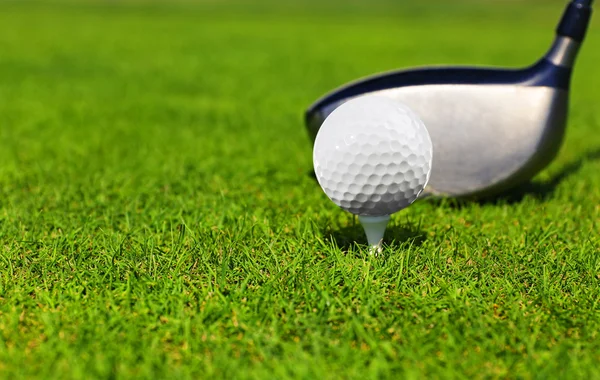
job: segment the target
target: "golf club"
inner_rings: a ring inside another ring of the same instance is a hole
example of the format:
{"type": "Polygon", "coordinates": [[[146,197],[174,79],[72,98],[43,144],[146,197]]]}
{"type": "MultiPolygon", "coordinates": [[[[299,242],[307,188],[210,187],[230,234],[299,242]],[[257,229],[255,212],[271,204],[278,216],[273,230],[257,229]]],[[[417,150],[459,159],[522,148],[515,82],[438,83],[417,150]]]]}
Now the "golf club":
{"type": "Polygon", "coordinates": [[[533,65],[522,69],[506,69],[467,67],[443,67],[421,68],[385,73],[348,84],[326,95],[311,106],[306,113],[306,126],[313,141],[324,119],[341,104],[352,98],[375,93],[395,99],[407,105],[420,116],[430,133],[433,145],[433,166],[429,184],[422,194],[459,197],[495,195],[530,179],[552,161],[560,148],[566,125],[571,72],[590,19],[592,0],[572,0],[567,6],[556,30],[556,38],[547,53],[533,65]]]}

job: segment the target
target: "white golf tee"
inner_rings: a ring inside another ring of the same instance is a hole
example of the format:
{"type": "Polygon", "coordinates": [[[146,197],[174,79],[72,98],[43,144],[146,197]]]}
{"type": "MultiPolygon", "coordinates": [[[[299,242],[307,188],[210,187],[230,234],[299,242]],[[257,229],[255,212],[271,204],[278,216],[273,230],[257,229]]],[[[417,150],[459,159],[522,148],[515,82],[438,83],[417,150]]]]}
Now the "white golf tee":
{"type": "Polygon", "coordinates": [[[382,248],[381,243],[390,218],[389,214],[383,216],[359,216],[358,218],[362,225],[364,230],[367,237],[368,243],[371,247],[371,253],[382,253],[382,248]]]}

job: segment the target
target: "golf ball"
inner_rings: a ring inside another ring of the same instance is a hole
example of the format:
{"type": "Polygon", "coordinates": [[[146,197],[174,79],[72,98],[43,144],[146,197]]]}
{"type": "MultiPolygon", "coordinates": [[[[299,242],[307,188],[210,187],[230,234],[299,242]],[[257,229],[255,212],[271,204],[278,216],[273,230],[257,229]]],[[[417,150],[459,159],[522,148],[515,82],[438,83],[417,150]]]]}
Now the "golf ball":
{"type": "Polygon", "coordinates": [[[314,170],[319,183],[328,197],[337,205],[354,214],[364,216],[377,216],[390,215],[406,207],[415,201],[426,185],[430,176],[432,161],[432,143],[426,127],[416,114],[404,104],[382,96],[370,95],[349,100],[335,109],[323,123],[316,137],[313,154],[314,170]]]}

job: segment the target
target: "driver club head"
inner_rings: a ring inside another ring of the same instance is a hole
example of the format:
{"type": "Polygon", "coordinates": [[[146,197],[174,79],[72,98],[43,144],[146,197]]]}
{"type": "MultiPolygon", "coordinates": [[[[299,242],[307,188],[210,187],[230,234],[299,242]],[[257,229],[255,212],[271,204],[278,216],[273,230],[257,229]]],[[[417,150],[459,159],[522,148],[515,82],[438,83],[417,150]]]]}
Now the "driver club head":
{"type": "Polygon", "coordinates": [[[560,148],[566,126],[571,73],[580,46],[584,38],[591,13],[591,0],[572,0],[567,6],[556,30],[556,38],[547,53],[533,65],[522,69],[510,69],[467,67],[443,67],[421,68],[390,72],[366,78],[341,87],[315,102],[307,111],[305,116],[307,129],[313,140],[326,117],[340,105],[350,99],[371,94],[383,95],[405,103],[419,115],[427,127],[433,143],[433,163],[430,181],[422,196],[432,195],[458,197],[485,196],[494,195],[529,180],[552,161],[560,148]]]}

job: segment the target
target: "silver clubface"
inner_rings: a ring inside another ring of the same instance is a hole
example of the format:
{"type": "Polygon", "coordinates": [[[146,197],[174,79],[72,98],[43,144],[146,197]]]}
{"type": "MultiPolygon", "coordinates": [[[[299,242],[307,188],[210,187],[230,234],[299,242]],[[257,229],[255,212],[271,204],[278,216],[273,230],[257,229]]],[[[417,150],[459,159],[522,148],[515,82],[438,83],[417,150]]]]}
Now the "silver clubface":
{"type": "Polygon", "coordinates": [[[433,166],[429,184],[422,194],[462,197],[496,194],[530,179],[552,161],[560,148],[566,126],[571,72],[580,46],[584,38],[591,13],[591,0],[572,0],[568,5],[556,30],[557,35],[550,49],[538,62],[524,69],[506,69],[463,67],[438,67],[407,70],[385,73],[348,84],[323,97],[310,107],[306,113],[306,123],[310,135],[314,139],[322,123],[332,111],[347,100],[367,94],[377,93],[405,103],[419,115],[429,130],[433,144],[433,166]]]}

